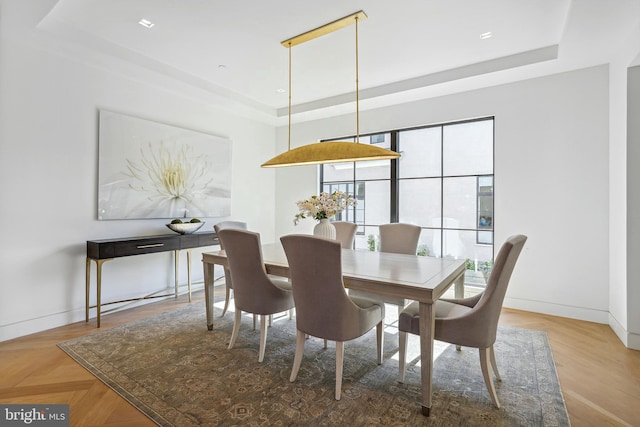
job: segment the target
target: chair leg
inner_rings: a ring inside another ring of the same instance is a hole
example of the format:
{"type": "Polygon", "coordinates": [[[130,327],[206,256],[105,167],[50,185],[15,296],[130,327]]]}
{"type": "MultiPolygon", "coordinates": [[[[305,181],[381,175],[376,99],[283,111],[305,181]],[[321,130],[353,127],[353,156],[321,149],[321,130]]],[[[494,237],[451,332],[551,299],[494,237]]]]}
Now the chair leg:
{"type": "Polygon", "coordinates": [[[261,315],[260,318],[261,333],[260,338],[259,353],[258,362],[261,363],[264,358],[267,336],[267,315],[261,315]]]}
{"type": "Polygon", "coordinates": [[[307,335],[299,330],[297,332],[296,344],[296,348],[292,370],[290,378],[290,382],[294,382],[295,380],[301,364],[302,358],[304,351],[304,343],[307,335]]]}
{"type": "Polygon", "coordinates": [[[230,299],[230,295],[231,289],[228,285],[225,284],[226,290],[225,301],[223,309],[221,316],[222,317],[224,316],[228,308],[229,303],[230,299]]]}
{"type": "Polygon", "coordinates": [[[273,322],[273,315],[268,315],[268,326],[271,327],[273,322]]]}
{"type": "Polygon", "coordinates": [[[324,348],[326,349],[328,346],[328,340],[326,339],[324,339],[324,348]]]}
{"type": "Polygon", "coordinates": [[[335,399],[340,401],[341,395],[341,390],[343,369],[344,347],[344,341],[336,341],[336,376],[335,399]]]}
{"type": "Polygon", "coordinates": [[[408,339],[407,332],[399,331],[399,382],[403,384],[405,380],[406,364],[406,359],[407,341],[408,339]]]}
{"type": "Polygon", "coordinates": [[[480,362],[485,383],[488,390],[490,394],[492,400],[496,408],[500,408],[500,403],[499,403],[494,385],[490,371],[490,355],[491,351],[490,348],[479,348],[480,358],[480,362]]]}
{"type": "Polygon", "coordinates": [[[294,309],[292,307],[290,310],[289,308],[288,314],[289,320],[292,320],[293,318],[294,309]]]}
{"type": "Polygon", "coordinates": [[[496,361],[495,356],[493,344],[490,348],[490,360],[493,371],[498,381],[502,381],[501,377],[498,370],[496,361]]]}
{"type": "Polygon", "coordinates": [[[257,329],[256,328],[256,316],[257,318],[256,314],[251,315],[253,316],[253,330],[257,329]]]}
{"type": "Polygon", "coordinates": [[[382,321],[377,325],[376,330],[377,340],[378,364],[382,364],[383,362],[383,353],[384,331],[384,321],[382,321]]]}
{"type": "Polygon", "coordinates": [[[231,337],[228,349],[232,349],[235,343],[238,333],[241,322],[241,312],[242,311],[237,308],[236,307],[235,312],[234,323],[231,337]]]}

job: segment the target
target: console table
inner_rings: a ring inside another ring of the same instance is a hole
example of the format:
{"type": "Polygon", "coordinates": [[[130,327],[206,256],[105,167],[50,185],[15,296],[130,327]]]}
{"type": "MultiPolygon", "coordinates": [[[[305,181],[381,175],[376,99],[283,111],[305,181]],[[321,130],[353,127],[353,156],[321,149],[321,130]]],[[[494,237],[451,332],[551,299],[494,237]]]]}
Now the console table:
{"type": "Polygon", "coordinates": [[[154,236],[136,237],[96,240],[87,241],[86,274],[86,322],[89,321],[89,308],[97,308],[97,327],[100,327],[101,306],[110,304],[121,303],[143,299],[171,296],[171,294],[157,295],[149,295],[142,297],[105,303],[101,302],[102,263],[115,258],[170,251],[174,251],[175,276],[174,280],[175,290],[173,295],[178,296],[178,277],[179,251],[187,250],[187,265],[189,301],[191,301],[191,248],[219,245],[219,240],[215,232],[196,233],[179,235],[171,235],[167,234],[154,236]],[[90,283],[91,261],[96,262],[96,280],[97,284],[96,305],[90,306],[90,283]]]}

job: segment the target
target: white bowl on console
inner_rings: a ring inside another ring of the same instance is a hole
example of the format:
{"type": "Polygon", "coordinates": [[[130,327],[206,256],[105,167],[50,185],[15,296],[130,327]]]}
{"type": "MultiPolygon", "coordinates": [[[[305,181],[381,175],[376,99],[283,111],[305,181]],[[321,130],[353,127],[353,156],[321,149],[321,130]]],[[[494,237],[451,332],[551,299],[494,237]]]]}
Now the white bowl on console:
{"type": "Polygon", "coordinates": [[[195,223],[187,222],[186,223],[166,224],[167,227],[173,231],[180,234],[190,234],[195,232],[201,228],[206,222],[199,222],[195,223]]]}

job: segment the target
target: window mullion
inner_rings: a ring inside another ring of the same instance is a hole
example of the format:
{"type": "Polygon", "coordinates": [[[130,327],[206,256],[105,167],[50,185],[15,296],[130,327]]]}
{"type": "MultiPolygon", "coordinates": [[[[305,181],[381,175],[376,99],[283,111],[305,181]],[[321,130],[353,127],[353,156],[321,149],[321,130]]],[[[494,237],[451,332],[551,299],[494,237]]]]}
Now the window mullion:
{"type": "MultiPolygon", "coordinates": [[[[390,222],[395,223],[399,222],[399,190],[398,159],[391,159],[390,182],[390,222]]],[[[398,151],[398,131],[390,132],[390,146],[391,151],[398,151]]]]}
{"type": "Polygon", "coordinates": [[[440,198],[441,196],[440,205],[440,229],[439,231],[441,235],[440,238],[440,256],[444,258],[444,238],[445,240],[444,231],[444,126],[440,126],[440,152],[441,156],[440,163],[440,198]]]}

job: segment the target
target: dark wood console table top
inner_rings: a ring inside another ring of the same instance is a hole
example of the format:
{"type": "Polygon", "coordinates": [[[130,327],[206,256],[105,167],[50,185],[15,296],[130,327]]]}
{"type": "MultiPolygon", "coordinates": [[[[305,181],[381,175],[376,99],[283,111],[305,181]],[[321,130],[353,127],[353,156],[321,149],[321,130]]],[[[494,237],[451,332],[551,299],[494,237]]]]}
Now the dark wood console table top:
{"type": "Polygon", "coordinates": [[[86,321],[89,322],[89,309],[95,307],[97,311],[97,326],[100,327],[101,305],[120,303],[149,298],[164,297],[170,295],[154,295],[137,298],[106,303],[101,303],[101,289],[102,263],[116,258],[170,251],[174,251],[175,273],[175,290],[174,295],[178,297],[178,263],[180,250],[187,250],[188,294],[191,301],[191,248],[219,245],[219,240],[215,232],[203,232],[188,234],[166,234],[151,236],[93,240],[87,241],[86,275],[86,308],[85,313],[86,321]],[[96,275],[97,283],[96,306],[90,306],[90,280],[91,260],[96,263],[97,271],[96,275]]]}

